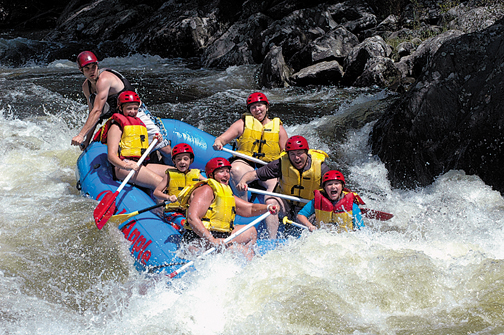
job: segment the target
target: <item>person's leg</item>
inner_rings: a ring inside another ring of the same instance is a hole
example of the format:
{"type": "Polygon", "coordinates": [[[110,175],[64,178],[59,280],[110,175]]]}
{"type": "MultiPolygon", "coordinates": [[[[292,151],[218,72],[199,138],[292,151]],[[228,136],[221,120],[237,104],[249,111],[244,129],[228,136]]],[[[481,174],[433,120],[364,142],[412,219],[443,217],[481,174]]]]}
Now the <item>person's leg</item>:
{"type": "Polygon", "coordinates": [[[148,164],[147,163],[146,168],[160,176],[162,179],[166,173],[166,170],[169,168],[175,168],[172,166],[170,166],[162,164],[148,164]]]}
{"type": "Polygon", "coordinates": [[[269,204],[279,206],[279,210],[278,214],[274,215],[269,215],[265,220],[267,231],[270,239],[276,239],[278,231],[279,223],[279,214],[286,215],[288,209],[286,203],[280,198],[276,197],[266,196],[265,199],[265,204],[269,204]]]}
{"type": "MultiPolygon", "coordinates": [[[[162,182],[163,178],[157,173],[150,169],[145,166],[141,166],[139,170],[133,176],[129,181],[130,184],[134,184],[145,188],[154,189],[162,182]]],[[[126,178],[130,171],[125,170],[123,169],[119,169],[115,167],[116,176],[119,180],[123,180],[126,178]]],[[[159,165],[157,164],[150,164],[153,165],[159,165]]]]}
{"type": "MultiPolygon", "coordinates": [[[[253,250],[253,247],[256,242],[257,238],[257,231],[254,226],[232,240],[233,245],[231,248],[241,251],[248,260],[251,260],[255,254],[253,250]]],[[[233,234],[237,232],[245,227],[245,225],[239,225],[234,228],[232,232],[233,234]]]]}
{"type": "Polygon", "coordinates": [[[171,158],[171,147],[167,138],[166,131],[162,131],[158,125],[154,122],[156,117],[155,117],[146,109],[144,105],[142,105],[137,114],[137,117],[143,122],[147,129],[149,139],[149,143],[151,143],[155,134],[159,133],[163,136],[163,140],[154,146],[154,150],[158,150],[163,156],[171,158]]]}
{"type": "Polygon", "coordinates": [[[274,192],[276,186],[278,182],[278,178],[272,178],[274,179],[269,179],[265,181],[260,181],[259,184],[265,188],[267,192],[274,192]]]}
{"type": "Polygon", "coordinates": [[[247,192],[243,192],[236,190],[236,186],[241,179],[244,174],[250,171],[254,171],[254,168],[247,163],[242,160],[236,160],[230,165],[232,166],[230,171],[231,177],[230,183],[236,196],[242,199],[247,201],[247,192]]]}

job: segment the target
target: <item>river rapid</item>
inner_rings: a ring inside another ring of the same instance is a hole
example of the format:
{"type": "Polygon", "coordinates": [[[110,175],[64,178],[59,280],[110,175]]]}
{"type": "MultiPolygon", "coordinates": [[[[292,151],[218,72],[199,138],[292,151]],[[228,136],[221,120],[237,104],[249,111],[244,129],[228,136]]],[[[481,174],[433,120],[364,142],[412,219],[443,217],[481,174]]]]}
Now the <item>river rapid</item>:
{"type": "MultiPolygon", "coordinates": [[[[69,145],[87,117],[87,108],[80,88],[84,78],[72,61],[61,60],[48,64],[16,68],[0,67],[0,334],[469,334],[504,334],[504,198],[476,176],[449,170],[428,187],[411,190],[393,189],[389,184],[384,164],[370,153],[368,141],[374,117],[397,97],[379,89],[344,89],[333,87],[292,88],[263,90],[270,100],[272,114],[282,119],[289,135],[304,135],[312,147],[329,152],[331,166],[345,173],[348,187],[358,192],[369,207],[395,214],[390,221],[365,220],[366,228],[356,233],[336,234],[322,230],[308,234],[248,263],[227,253],[214,255],[196,263],[197,270],[170,281],[160,276],[147,276],[136,271],[125,240],[117,229],[109,225],[101,231],[95,228],[92,213],[98,202],[82,196],[76,188],[75,169],[80,150],[69,145]]],[[[182,120],[218,136],[244,112],[245,98],[255,90],[255,66],[232,67],[222,71],[198,68],[189,60],[170,60],[140,54],[124,58],[106,58],[99,65],[114,68],[130,78],[151,111],[158,116],[182,120]]]]}

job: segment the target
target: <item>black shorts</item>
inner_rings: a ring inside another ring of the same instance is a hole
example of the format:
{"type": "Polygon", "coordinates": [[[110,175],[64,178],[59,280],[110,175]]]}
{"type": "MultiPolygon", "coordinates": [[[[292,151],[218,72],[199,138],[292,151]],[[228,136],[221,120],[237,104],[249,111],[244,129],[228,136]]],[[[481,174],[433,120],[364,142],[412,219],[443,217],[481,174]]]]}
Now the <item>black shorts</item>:
{"type": "MultiPolygon", "coordinates": [[[[201,239],[201,237],[197,235],[194,231],[190,230],[185,230],[185,231],[182,237],[182,242],[187,243],[197,239],[201,239]]],[[[211,233],[214,238],[225,238],[229,237],[232,233],[211,231],[210,233],[211,233]]]]}

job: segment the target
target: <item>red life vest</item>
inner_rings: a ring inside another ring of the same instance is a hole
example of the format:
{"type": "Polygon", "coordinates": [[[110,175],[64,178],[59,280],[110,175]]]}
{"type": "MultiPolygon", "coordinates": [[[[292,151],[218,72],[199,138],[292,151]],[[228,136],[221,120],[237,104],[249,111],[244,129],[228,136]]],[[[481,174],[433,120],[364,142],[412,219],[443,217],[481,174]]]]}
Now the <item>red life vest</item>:
{"type": "Polygon", "coordinates": [[[119,113],[114,113],[100,129],[96,134],[93,140],[96,141],[100,141],[105,144],[107,144],[107,134],[112,124],[116,124],[121,128],[122,132],[121,140],[119,144],[119,155],[121,159],[127,158],[136,160],[140,158],[145,151],[149,146],[147,129],[143,122],[139,118],[127,116],[119,113]]]}
{"type": "Polygon", "coordinates": [[[328,224],[331,223],[338,225],[338,232],[347,231],[353,231],[353,220],[352,211],[354,202],[358,204],[360,203],[360,197],[356,194],[352,192],[344,190],[341,192],[344,194],[343,198],[333,205],[330,199],[326,198],[325,193],[323,193],[318,190],[314,190],[314,204],[316,219],[316,224],[319,228],[321,222],[328,224]]]}

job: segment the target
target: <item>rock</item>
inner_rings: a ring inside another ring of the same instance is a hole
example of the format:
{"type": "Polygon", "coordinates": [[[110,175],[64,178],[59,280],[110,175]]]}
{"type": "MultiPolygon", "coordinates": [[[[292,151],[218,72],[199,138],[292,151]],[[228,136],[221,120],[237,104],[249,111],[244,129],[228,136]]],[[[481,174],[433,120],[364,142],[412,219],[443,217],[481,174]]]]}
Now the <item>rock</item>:
{"type": "Polygon", "coordinates": [[[424,71],[424,67],[429,65],[434,55],[441,46],[448,41],[459,36],[463,35],[463,32],[454,30],[448,31],[441,34],[428,39],[424,41],[418,46],[417,50],[413,53],[411,62],[412,66],[411,73],[412,76],[417,77],[424,71]]]}
{"type": "Polygon", "coordinates": [[[389,179],[394,187],[406,187],[410,188],[429,185],[441,174],[453,169],[463,170],[468,174],[477,174],[485,183],[504,193],[504,176],[501,171],[504,161],[504,114],[502,114],[504,78],[502,71],[504,64],[504,19],[500,21],[482,32],[457,36],[445,41],[427,64],[424,71],[411,89],[378,120],[373,129],[370,139],[373,154],[377,154],[387,167],[389,179]]]}
{"type": "Polygon", "coordinates": [[[359,87],[376,86],[384,88],[391,86],[394,83],[400,81],[402,76],[400,72],[395,65],[393,60],[387,57],[378,56],[376,57],[370,58],[367,62],[361,75],[354,81],[353,85],[359,87]]]}
{"type": "Polygon", "coordinates": [[[415,44],[413,42],[407,41],[408,42],[403,42],[398,45],[397,48],[397,53],[399,57],[400,58],[410,55],[416,48],[415,44]]]}
{"type": "Polygon", "coordinates": [[[304,68],[298,72],[293,74],[292,78],[292,82],[299,86],[305,86],[314,84],[325,85],[335,85],[339,84],[344,74],[342,66],[336,61],[331,61],[327,62],[321,62],[304,68]]]}
{"type": "Polygon", "coordinates": [[[447,14],[443,17],[443,21],[448,21],[447,28],[454,30],[459,30],[468,33],[474,32],[485,29],[493,24],[498,20],[504,16],[504,8],[501,6],[492,6],[472,8],[460,4],[460,5],[449,10],[447,14]]]}
{"type": "Polygon", "coordinates": [[[293,68],[299,70],[303,67],[314,64],[318,62],[336,60],[342,63],[344,59],[359,42],[357,37],[343,27],[338,27],[308,43],[305,47],[294,55],[289,61],[293,68]]]}
{"type": "Polygon", "coordinates": [[[209,47],[204,50],[202,57],[202,62],[204,66],[209,67],[225,68],[232,65],[253,64],[257,62],[262,62],[263,58],[260,52],[261,46],[254,42],[256,36],[262,32],[271,22],[271,19],[261,14],[255,14],[245,23],[238,22],[234,24],[222,35],[213,43],[209,47]]]}
{"type": "Polygon", "coordinates": [[[345,59],[343,67],[345,72],[343,79],[344,85],[353,85],[357,77],[361,75],[368,61],[372,58],[380,56],[384,57],[388,57],[391,55],[392,51],[391,47],[379,36],[375,36],[366,39],[352,50],[345,59]]]}
{"type": "Polygon", "coordinates": [[[283,56],[281,47],[274,46],[270,51],[263,62],[261,68],[259,76],[259,85],[262,87],[271,88],[286,87],[290,86],[289,81],[292,71],[292,69],[286,64],[283,56]]]}
{"type": "Polygon", "coordinates": [[[357,0],[349,0],[329,6],[328,9],[334,21],[341,25],[357,36],[360,32],[377,26],[377,19],[372,9],[365,1],[357,0]]]}

